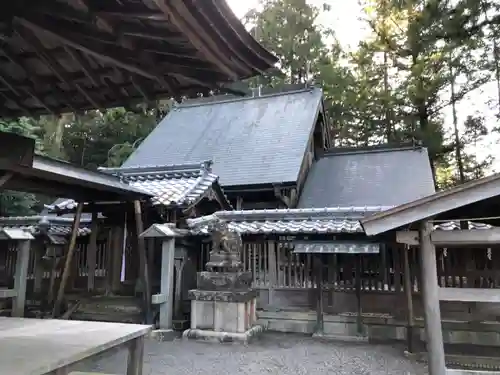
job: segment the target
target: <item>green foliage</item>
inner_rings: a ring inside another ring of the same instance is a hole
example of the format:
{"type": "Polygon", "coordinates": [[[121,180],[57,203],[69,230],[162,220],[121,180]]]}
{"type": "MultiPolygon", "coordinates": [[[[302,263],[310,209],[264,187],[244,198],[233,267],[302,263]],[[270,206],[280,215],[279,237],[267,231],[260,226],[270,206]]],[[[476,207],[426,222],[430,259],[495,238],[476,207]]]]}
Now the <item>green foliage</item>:
{"type": "MultiPolygon", "coordinates": [[[[35,213],[36,206],[38,202],[34,194],[5,190],[0,192],[0,216],[17,216],[30,215],[35,213]]],[[[0,131],[9,132],[34,138],[37,140],[36,145],[37,149],[41,150],[41,143],[37,137],[37,132],[40,130],[36,122],[32,119],[23,117],[16,121],[4,121],[0,120],[0,131]]]]}

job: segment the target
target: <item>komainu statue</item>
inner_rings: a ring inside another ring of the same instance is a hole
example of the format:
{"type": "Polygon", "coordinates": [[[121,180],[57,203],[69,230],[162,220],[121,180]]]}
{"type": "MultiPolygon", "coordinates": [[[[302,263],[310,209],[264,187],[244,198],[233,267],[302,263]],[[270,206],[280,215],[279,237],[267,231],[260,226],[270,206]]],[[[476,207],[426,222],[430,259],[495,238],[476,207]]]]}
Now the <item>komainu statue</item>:
{"type": "Polygon", "coordinates": [[[219,220],[210,226],[210,230],[212,237],[212,242],[213,246],[210,255],[209,261],[206,265],[208,271],[213,272],[219,272],[238,271],[242,269],[243,265],[241,261],[241,253],[243,246],[242,240],[240,234],[234,231],[230,231],[227,223],[223,221],[219,220]]]}

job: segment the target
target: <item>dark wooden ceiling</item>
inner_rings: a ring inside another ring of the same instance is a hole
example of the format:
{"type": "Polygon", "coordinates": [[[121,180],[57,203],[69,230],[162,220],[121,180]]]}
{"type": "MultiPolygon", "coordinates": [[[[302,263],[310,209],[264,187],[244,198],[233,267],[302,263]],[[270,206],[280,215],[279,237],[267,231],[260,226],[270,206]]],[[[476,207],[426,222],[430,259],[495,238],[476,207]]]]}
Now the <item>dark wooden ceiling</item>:
{"type": "Polygon", "coordinates": [[[253,39],[223,0],[15,0],[0,2],[0,117],[12,117],[52,113],[76,112],[87,109],[100,109],[151,101],[167,97],[194,96],[218,87],[222,84],[257,75],[268,69],[276,62],[276,58],[253,39]]]}

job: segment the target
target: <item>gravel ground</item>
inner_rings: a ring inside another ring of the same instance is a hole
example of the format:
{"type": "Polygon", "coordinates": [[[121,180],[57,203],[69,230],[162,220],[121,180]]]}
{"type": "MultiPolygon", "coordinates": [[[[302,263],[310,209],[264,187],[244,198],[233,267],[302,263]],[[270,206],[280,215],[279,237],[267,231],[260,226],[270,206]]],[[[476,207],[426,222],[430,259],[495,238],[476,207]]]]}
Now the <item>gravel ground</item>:
{"type": "MultiPolygon", "coordinates": [[[[151,340],[146,340],[144,375],[183,375],[268,374],[299,375],[303,374],[376,375],[423,375],[427,373],[425,365],[413,363],[402,356],[403,348],[398,346],[375,345],[347,343],[320,342],[309,337],[292,334],[265,333],[262,338],[246,347],[239,344],[218,344],[178,340],[162,343],[151,340]]],[[[80,367],[79,370],[98,371],[115,374],[125,374],[126,352],[121,352],[109,357],[80,367]]]]}

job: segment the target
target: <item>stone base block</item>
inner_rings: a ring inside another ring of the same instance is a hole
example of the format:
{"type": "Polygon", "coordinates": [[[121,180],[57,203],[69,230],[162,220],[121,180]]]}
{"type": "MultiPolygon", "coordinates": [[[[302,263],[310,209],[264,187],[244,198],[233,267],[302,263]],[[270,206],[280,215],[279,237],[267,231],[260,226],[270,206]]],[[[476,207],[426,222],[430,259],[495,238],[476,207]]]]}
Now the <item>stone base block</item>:
{"type": "Polygon", "coordinates": [[[240,342],[238,343],[248,344],[252,340],[256,338],[263,330],[262,326],[257,325],[242,333],[230,332],[214,331],[210,330],[194,329],[189,329],[183,332],[183,339],[193,339],[206,341],[210,342],[225,343],[240,342]]]}
{"type": "Polygon", "coordinates": [[[180,338],[180,333],[173,330],[165,329],[157,329],[159,330],[154,330],[150,332],[149,337],[153,339],[155,339],[161,342],[166,341],[172,341],[176,338],[180,338]]]}
{"type": "Polygon", "coordinates": [[[191,300],[191,329],[195,330],[197,329],[210,331],[244,333],[256,324],[256,297],[242,302],[231,302],[191,300]]]}
{"type": "Polygon", "coordinates": [[[313,338],[321,340],[334,341],[351,342],[368,343],[369,339],[368,336],[362,336],[340,335],[328,334],[320,333],[314,333],[312,336],[313,338]]]}
{"type": "Polygon", "coordinates": [[[500,375],[499,371],[478,370],[473,370],[453,369],[446,369],[446,375],[500,375]]]}

